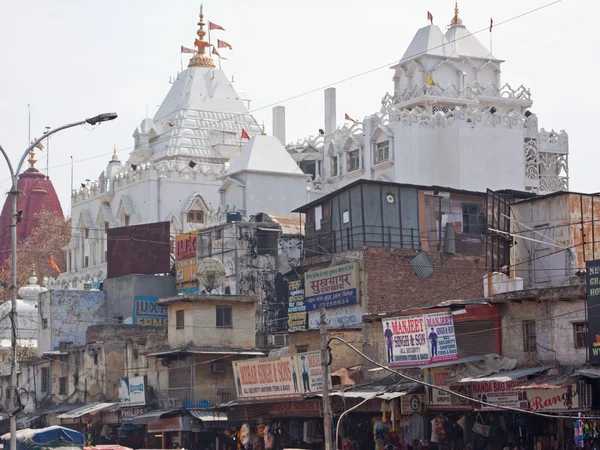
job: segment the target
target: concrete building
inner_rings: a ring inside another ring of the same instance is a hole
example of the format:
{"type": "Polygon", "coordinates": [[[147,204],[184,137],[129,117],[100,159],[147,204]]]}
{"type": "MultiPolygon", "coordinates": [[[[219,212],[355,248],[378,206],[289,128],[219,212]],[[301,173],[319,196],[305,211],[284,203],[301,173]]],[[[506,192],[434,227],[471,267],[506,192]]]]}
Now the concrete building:
{"type": "Polygon", "coordinates": [[[236,398],[236,392],[231,361],[246,357],[264,356],[263,352],[255,349],[255,309],[256,297],[245,295],[184,295],[161,299],[158,304],[168,306],[169,321],[168,332],[168,346],[159,351],[148,353],[147,358],[154,358],[164,367],[168,369],[168,387],[150,384],[158,392],[162,408],[206,408],[232,400],[236,398]]]}
{"type": "MultiPolygon", "coordinates": [[[[393,66],[393,91],[382,96],[380,111],[363,117],[349,111],[337,111],[335,88],[326,90],[323,133],[287,145],[288,150],[304,171],[314,176],[316,184],[313,194],[329,193],[360,178],[423,185],[438,185],[467,190],[506,189],[544,193],[568,190],[568,136],[566,132],[540,129],[530,89],[518,84],[511,86],[501,80],[502,60],[493,55],[464,24],[457,8],[446,31],[432,24],[418,30],[398,63],[393,66]],[[343,116],[345,120],[340,128],[337,123],[343,116]]],[[[285,138],[285,112],[279,107],[273,114],[274,135],[285,138]]]]}
{"type": "Polygon", "coordinates": [[[300,215],[287,216],[274,214],[259,213],[252,216],[249,221],[233,222],[208,228],[198,233],[198,263],[210,258],[218,259],[223,265],[226,273],[225,280],[218,290],[221,294],[248,295],[256,296],[258,302],[255,306],[256,316],[255,320],[257,345],[261,347],[286,345],[287,341],[287,308],[285,302],[283,275],[298,266],[301,262],[304,227],[304,218],[300,215]]]}

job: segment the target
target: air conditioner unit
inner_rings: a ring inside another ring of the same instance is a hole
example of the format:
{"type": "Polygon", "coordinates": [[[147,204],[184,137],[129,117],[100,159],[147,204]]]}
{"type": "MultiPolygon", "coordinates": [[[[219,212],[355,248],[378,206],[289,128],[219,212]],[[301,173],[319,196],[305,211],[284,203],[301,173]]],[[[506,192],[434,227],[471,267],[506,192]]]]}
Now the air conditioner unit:
{"type": "Polygon", "coordinates": [[[224,373],[226,370],[226,364],[222,362],[213,362],[212,364],[211,371],[214,373],[224,373]]]}
{"type": "Polygon", "coordinates": [[[270,346],[279,347],[283,347],[287,345],[288,343],[288,335],[280,334],[276,334],[278,335],[268,335],[268,343],[270,346]]]}

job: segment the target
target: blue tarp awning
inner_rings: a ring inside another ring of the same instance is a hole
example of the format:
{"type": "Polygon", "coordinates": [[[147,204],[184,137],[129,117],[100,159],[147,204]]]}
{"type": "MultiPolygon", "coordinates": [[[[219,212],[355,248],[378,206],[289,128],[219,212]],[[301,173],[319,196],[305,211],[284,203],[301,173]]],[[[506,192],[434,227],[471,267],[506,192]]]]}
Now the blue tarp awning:
{"type": "MultiPolygon", "coordinates": [[[[16,435],[17,443],[17,450],[24,450],[41,446],[57,446],[57,444],[83,447],[85,443],[83,434],[74,430],[58,426],[52,426],[41,429],[25,429],[17,431],[16,435]]],[[[10,448],[10,432],[0,437],[4,443],[4,448],[10,448]]]]}

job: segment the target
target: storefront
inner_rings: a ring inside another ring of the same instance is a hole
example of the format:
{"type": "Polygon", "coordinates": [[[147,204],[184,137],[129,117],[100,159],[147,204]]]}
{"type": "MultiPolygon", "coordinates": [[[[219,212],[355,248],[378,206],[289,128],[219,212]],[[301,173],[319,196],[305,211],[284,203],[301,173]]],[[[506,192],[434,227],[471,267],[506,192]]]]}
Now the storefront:
{"type": "Polygon", "coordinates": [[[114,403],[106,403],[98,402],[91,403],[81,407],[73,409],[57,416],[61,423],[59,424],[83,433],[86,438],[88,445],[97,445],[102,439],[103,434],[110,434],[109,430],[105,429],[102,420],[102,412],[111,409],[115,409],[118,405],[114,403]]]}
{"type": "Polygon", "coordinates": [[[133,423],[134,418],[144,415],[148,410],[144,407],[140,407],[138,408],[121,408],[119,412],[120,414],[119,421],[120,425],[117,432],[118,432],[117,438],[118,444],[131,448],[139,448],[148,447],[145,445],[146,439],[146,431],[144,425],[138,425],[133,423]]]}

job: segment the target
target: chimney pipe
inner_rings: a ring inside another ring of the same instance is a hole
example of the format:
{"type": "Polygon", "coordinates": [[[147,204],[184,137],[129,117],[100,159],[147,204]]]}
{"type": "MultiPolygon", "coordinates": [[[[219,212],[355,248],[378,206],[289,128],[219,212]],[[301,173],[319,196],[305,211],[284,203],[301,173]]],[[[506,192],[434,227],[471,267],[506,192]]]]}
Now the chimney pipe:
{"type": "Polygon", "coordinates": [[[326,136],[330,136],[334,132],[337,127],[336,122],[336,88],[329,88],[325,90],[325,121],[324,130],[326,136]]]}
{"type": "Polygon", "coordinates": [[[275,106],[272,113],[273,127],[273,135],[278,138],[282,145],[285,146],[286,144],[285,116],[285,106],[275,106]]]}

